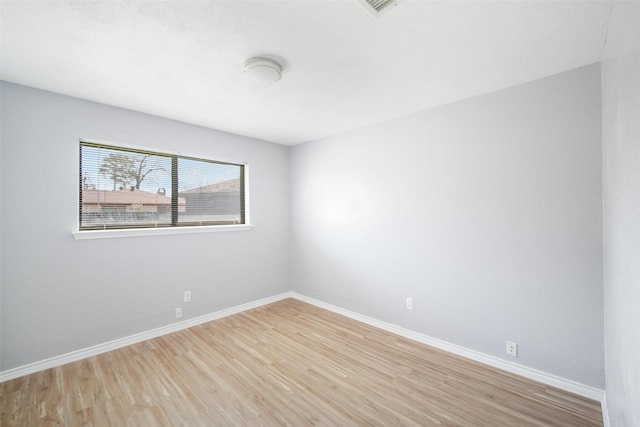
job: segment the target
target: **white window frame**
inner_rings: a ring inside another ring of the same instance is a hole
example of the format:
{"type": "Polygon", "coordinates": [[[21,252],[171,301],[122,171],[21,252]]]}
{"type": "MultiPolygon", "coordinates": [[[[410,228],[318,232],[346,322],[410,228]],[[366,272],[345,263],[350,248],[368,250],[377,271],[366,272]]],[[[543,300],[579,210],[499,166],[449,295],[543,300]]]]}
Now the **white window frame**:
{"type": "MultiPolygon", "coordinates": [[[[168,235],[220,232],[252,230],[253,226],[250,219],[250,210],[249,167],[248,163],[218,159],[212,159],[208,156],[189,154],[126,144],[89,138],[80,138],[79,143],[101,144],[118,148],[155,152],[172,156],[178,156],[197,159],[201,159],[233,164],[242,165],[244,170],[244,214],[245,224],[205,225],[199,226],[189,225],[185,226],[143,227],[114,229],[80,229],[80,193],[76,190],[76,217],[77,225],[75,230],[70,233],[77,240],[132,237],[168,235]]],[[[76,176],[80,176],[80,164],[78,168],[76,176]]]]}

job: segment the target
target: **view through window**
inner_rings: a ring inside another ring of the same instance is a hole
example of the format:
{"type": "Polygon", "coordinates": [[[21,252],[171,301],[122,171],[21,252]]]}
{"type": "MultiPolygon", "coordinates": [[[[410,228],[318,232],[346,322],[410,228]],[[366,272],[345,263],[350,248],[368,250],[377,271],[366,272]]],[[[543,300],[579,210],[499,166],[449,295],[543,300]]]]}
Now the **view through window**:
{"type": "Polygon", "coordinates": [[[80,180],[79,230],[120,228],[245,224],[244,165],[156,152],[125,148],[82,141],[80,145],[80,180]]]}

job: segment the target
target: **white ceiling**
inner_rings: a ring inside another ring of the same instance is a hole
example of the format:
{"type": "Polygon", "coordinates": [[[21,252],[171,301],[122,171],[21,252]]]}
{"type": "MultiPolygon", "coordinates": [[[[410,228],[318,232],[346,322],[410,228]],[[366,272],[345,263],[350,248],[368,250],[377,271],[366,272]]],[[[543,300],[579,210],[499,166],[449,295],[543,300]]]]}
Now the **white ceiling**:
{"type": "Polygon", "coordinates": [[[406,0],[376,18],[357,0],[328,0],[252,1],[234,0],[230,1],[46,1],[1,1],[1,76],[4,80],[288,145],[300,143],[561,72],[599,61],[603,50],[611,1],[569,1],[445,2],[406,0]],[[269,56],[283,64],[283,80],[263,87],[242,76],[242,63],[251,56],[269,56]]]}

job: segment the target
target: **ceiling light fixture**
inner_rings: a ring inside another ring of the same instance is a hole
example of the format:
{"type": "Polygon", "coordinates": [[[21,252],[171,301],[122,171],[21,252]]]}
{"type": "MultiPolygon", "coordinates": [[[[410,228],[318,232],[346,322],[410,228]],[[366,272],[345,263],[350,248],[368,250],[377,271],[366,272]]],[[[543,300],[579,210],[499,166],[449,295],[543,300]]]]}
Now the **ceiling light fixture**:
{"type": "Polygon", "coordinates": [[[259,83],[269,84],[277,82],[281,78],[282,72],[282,66],[276,61],[268,58],[260,57],[255,57],[249,59],[244,62],[244,72],[246,76],[250,78],[250,79],[259,83]]]}

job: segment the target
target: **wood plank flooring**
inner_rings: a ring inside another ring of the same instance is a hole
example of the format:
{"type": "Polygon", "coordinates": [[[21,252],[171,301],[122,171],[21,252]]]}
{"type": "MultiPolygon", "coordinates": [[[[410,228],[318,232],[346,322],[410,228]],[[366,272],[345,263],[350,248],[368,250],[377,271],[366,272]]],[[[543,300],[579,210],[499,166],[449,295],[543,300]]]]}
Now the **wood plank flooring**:
{"type": "Polygon", "coordinates": [[[599,403],[443,352],[293,299],[278,302],[114,351],[0,384],[0,426],[304,426],[315,425],[338,426],[361,425],[392,426],[602,426],[602,417],[599,403]]]}

